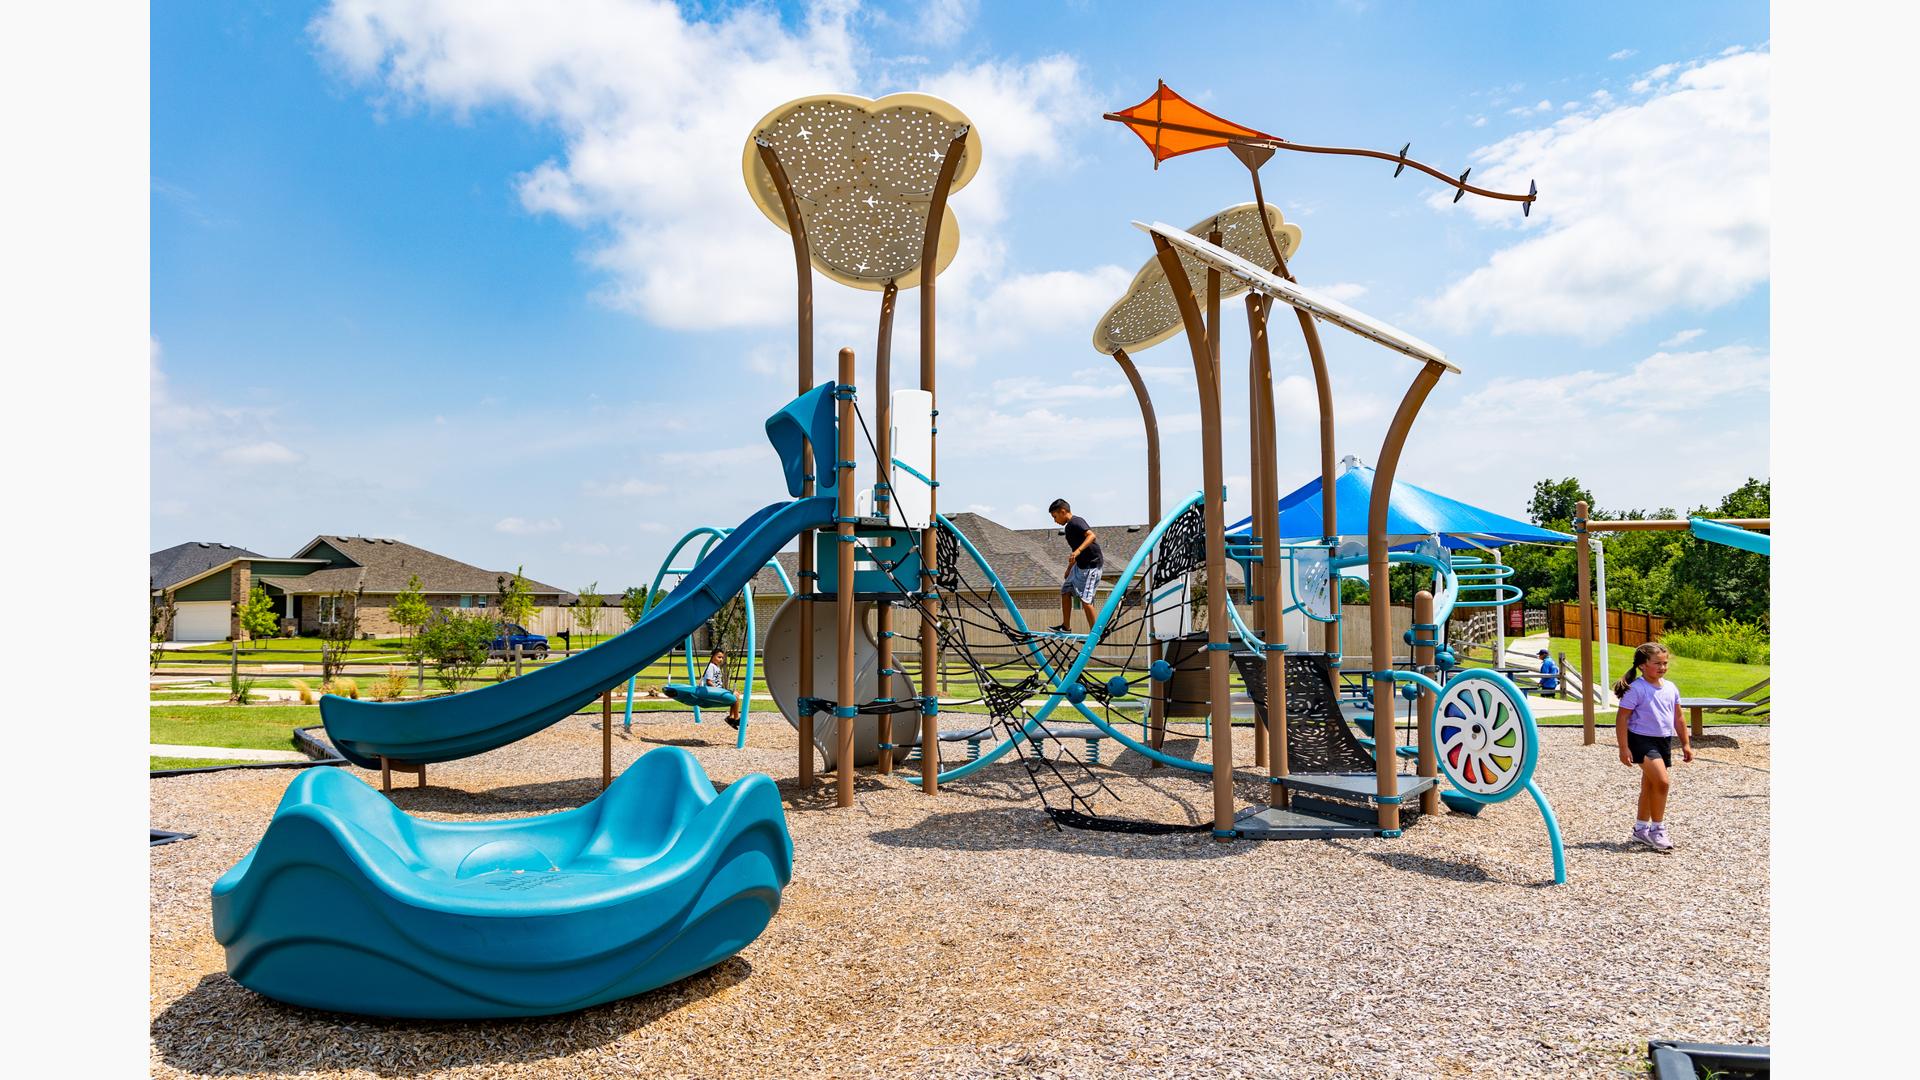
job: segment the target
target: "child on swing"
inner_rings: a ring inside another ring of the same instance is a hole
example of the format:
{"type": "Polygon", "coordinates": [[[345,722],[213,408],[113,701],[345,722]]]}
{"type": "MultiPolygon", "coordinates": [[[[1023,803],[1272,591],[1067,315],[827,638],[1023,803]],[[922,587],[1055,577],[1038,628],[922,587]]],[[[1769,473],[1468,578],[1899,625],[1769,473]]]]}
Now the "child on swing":
{"type": "Polygon", "coordinates": [[[1631,841],[1665,853],[1673,847],[1663,820],[1671,787],[1672,739],[1678,733],[1684,762],[1693,761],[1689,730],[1681,718],[1679,687],[1664,679],[1671,659],[1667,647],[1649,641],[1637,647],[1631,667],[1613,689],[1620,702],[1615,724],[1621,764],[1641,767],[1642,775],[1636,822],[1631,841]]]}
{"type": "MultiPolygon", "coordinates": [[[[725,691],[729,689],[726,667],[727,654],[723,648],[715,647],[712,652],[702,680],[704,687],[725,691]]],[[[740,705],[736,695],[730,705],[726,721],[731,726],[737,729],[740,723],[739,717],[740,705]]]]}

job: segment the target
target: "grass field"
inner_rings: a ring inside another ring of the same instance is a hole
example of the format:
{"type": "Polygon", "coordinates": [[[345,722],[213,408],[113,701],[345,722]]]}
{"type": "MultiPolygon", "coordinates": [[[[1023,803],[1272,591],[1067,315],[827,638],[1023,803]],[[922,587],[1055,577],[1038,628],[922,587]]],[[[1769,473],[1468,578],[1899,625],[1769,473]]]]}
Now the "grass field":
{"type": "Polygon", "coordinates": [[[154,705],[150,710],[150,742],[175,745],[283,750],[292,749],[292,733],[295,728],[319,723],[319,708],[299,705],[208,706],[154,705]]]}
{"type": "MultiPolygon", "coordinates": [[[[1770,666],[1698,660],[1674,655],[1667,675],[1688,697],[1727,697],[1770,678],[1770,666]]],[[[1634,651],[1632,647],[1609,644],[1610,676],[1617,680],[1623,675],[1631,664],[1634,651]]],[[[1572,664],[1578,665],[1580,643],[1577,639],[1553,638],[1550,648],[1556,657],[1564,651],[1572,664]]]]}
{"type": "Polygon", "coordinates": [[[251,762],[240,760],[189,758],[155,756],[150,758],[150,771],[175,769],[198,768],[231,765],[251,764],[251,762]]]}

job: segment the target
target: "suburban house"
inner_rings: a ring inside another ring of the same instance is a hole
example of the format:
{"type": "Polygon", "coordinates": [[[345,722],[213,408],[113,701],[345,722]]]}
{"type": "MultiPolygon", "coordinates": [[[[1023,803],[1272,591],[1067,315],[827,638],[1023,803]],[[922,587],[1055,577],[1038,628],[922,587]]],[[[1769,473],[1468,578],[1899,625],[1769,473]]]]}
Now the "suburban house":
{"type": "MultiPolygon", "coordinates": [[[[359,631],[363,637],[397,636],[405,631],[388,613],[394,596],[406,590],[411,577],[419,577],[425,599],[432,608],[485,609],[497,603],[501,581],[511,578],[513,571],[487,570],[392,539],[322,535],[314,538],[289,558],[274,558],[222,544],[189,542],[150,555],[152,602],[158,605],[170,597],[175,605],[169,640],[187,642],[246,638],[237,612],[255,584],[261,586],[281,613],[283,626],[302,634],[318,634],[323,623],[331,622],[339,595],[358,596],[359,631]]],[[[571,593],[528,579],[535,604],[549,609],[571,601],[571,593]]]]}

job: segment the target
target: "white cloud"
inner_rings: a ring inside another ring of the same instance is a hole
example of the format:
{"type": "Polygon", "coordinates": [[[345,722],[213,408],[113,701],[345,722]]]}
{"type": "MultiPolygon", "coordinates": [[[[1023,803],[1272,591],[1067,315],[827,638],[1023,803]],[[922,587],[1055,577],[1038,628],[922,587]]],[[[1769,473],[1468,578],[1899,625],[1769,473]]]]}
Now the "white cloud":
{"type": "Polygon", "coordinates": [[[704,450],[662,452],[656,455],[659,465],[668,468],[684,468],[705,471],[715,471],[746,465],[770,465],[774,459],[773,450],[766,444],[751,444],[739,446],[704,450]]]}
{"type": "Polygon", "coordinates": [[[1521,106],[1507,110],[1509,115],[1525,117],[1547,112],[1553,110],[1553,103],[1547,99],[1542,99],[1531,106],[1521,106]]]}
{"type": "Polygon", "coordinates": [[[922,40],[937,44],[951,43],[962,35],[971,25],[977,13],[978,0],[921,0],[917,27],[918,35],[922,40]]]}
{"type": "Polygon", "coordinates": [[[662,484],[637,478],[630,478],[625,480],[600,482],[589,481],[583,484],[583,490],[586,494],[604,497],[627,497],[656,496],[666,494],[669,489],[662,484]]]}
{"type": "Polygon", "coordinates": [[[1673,424],[1672,414],[1697,410],[1719,399],[1752,390],[1763,390],[1768,386],[1770,356],[1747,345],[1738,345],[1697,352],[1655,352],[1626,372],[1589,370],[1538,378],[1500,378],[1462,400],[1469,414],[1506,416],[1540,429],[1553,429],[1580,422],[1613,421],[1628,427],[1673,424]]]}
{"type": "MultiPolygon", "coordinates": [[[[1649,73],[1650,80],[1676,76],[1645,102],[1568,116],[1545,128],[1522,132],[1476,152],[1475,179],[1491,188],[1520,191],[1537,179],[1542,194],[1527,222],[1506,202],[1470,199],[1459,205],[1472,215],[1528,234],[1424,304],[1429,316],[1454,332],[1487,326],[1497,333],[1563,333],[1598,341],[1670,309],[1704,311],[1735,301],[1767,278],[1770,222],[1768,53],[1745,53],[1692,66],[1663,65],[1649,73]]],[[[1431,204],[1445,208],[1451,195],[1438,195],[1431,204]]]]}
{"type": "Polygon", "coordinates": [[[1083,383],[1053,384],[1032,376],[1023,375],[993,381],[991,397],[996,404],[1011,405],[1025,403],[1048,404],[1070,404],[1096,399],[1131,397],[1131,387],[1123,381],[1110,381],[1106,384],[1094,385],[1083,383]]]}
{"type": "Polygon", "coordinates": [[[561,550],[570,554],[586,556],[605,556],[611,554],[613,550],[608,544],[601,542],[583,542],[567,541],[562,543],[561,550]]]}
{"type": "Polygon", "coordinates": [[[1368,292],[1368,287],[1362,284],[1350,282],[1343,282],[1330,285],[1314,287],[1316,291],[1338,301],[1347,302],[1356,300],[1368,292]]]}
{"type": "Polygon", "coordinates": [[[529,520],[518,517],[508,517],[495,522],[494,531],[512,535],[529,535],[556,532],[562,529],[561,521],[551,518],[536,520],[529,520]]]}
{"type": "MultiPolygon", "coordinates": [[[[335,0],[309,26],[318,46],[349,78],[377,89],[375,108],[426,106],[464,114],[501,107],[562,133],[563,155],[531,166],[517,181],[526,209],[560,217],[595,238],[586,259],[608,276],[599,298],[671,328],[779,325],[791,319],[792,273],[787,239],[755,209],[740,178],[741,151],[754,123],[771,108],[803,91],[865,87],[860,64],[867,56],[849,29],[857,6],[849,0],[821,0],[791,29],[770,6],[740,5],[702,22],[664,0],[579,0],[559,19],[541,5],[463,3],[452,0],[335,0]]],[[[961,257],[991,244],[985,227],[1003,219],[1011,180],[1021,169],[1064,161],[1065,128],[1098,122],[1076,61],[1054,55],[1025,64],[985,62],[930,75],[917,88],[958,101],[993,139],[974,182],[953,199],[966,241],[961,257]]],[[[927,14],[929,29],[958,32],[969,5],[960,2],[927,14]]],[[[825,289],[820,321],[827,328],[841,299],[825,289]]]]}
{"type": "Polygon", "coordinates": [[[1488,122],[1487,116],[1481,115],[1476,115],[1470,118],[1470,126],[1476,128],[1484,127],[1488,122]]]}
{"type": "Polygon", "coordinates": [[[1620,61],[1628,59],[1637,54],[1637,49],[1625,48],[1609,54],[1608,60],[1613,61],[1620,61]]]}
{"type": "Polygon", "coordinates": [[[1659,347],[1663,349],[1675,348],[1690,342],[1704,334],[1704,329],[1698,328],[1680,330],[1660,343],[1659,347]]]}
{"type": "Polygon", "coordinates": [[[302,456],[277,441],[262,441],[227,447],[219,452],[219,459],[231,464],[250,466],[290,464],[302,460],[302,456]]]}

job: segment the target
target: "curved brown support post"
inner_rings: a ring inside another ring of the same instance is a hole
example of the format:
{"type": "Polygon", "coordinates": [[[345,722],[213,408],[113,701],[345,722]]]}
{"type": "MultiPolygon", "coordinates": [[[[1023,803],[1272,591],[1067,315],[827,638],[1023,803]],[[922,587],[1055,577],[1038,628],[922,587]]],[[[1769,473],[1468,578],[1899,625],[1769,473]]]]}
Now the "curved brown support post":
{"type": "Polygon", "coordinates": [[[844,393],[838,405],[837,490],[837,581],[835,605],[837,702],[836,729],[837,806],[846,808],[854,805],[854,754],[856,717],[845,713],[859,704],[854,648],[855,578],[854,551],[854,462],[856,453],[854,403],[850,392],[856,381],[854,350],[842,347],[838,355],[838,381],[844,393]]]}
{"type": "MultiPolygon", "coordinates": [[[[1315,385],[1319,425],[1319,440],[1322,492],[1323,539],[1331,543],[1338,534],[1335,482],[1336,454],[1333,398],[1329,371],[1315,320],[1308,312],[1295,308],[1294,312],[1300,327],[1308,354],[1315,385]]],[[[1341,666],[1338,651],[1338,623],[1322,623],[1323,649],[1333,657],[1332,665],[1336,670],[1341,666]]],[[[1290,282],[1295,280],[1284,259],[1279,254],[1269,227],[1268,238],[1276,257],[1275,272],[1290,282]]],[[[1341,613],[1337,578],[1333,584],[1332,611],[1337,616],[1341,613]]],[[[1258,193],[1258,180],[1256,171],[1255,188],[1258,193]]]]}
{"type": "MultiPolygon", "coordinates": [[[[874,516],[890,522],[892,462],[890,355],[897,290],[895,283],[889,280],[883,289],[875,356],[875,397],[877,476],[874,494],[874,516]]],[[[876,605],[876,618],[878,667],[883,670],[893,668],[892,605],[882,602],[876,605]]],[[[883,711],[877,716],[878,768],[882,776],[891,776],[894,768],[891,715],[883,711]]],[[[882,696],[892,684],[889,676],[883,674],[878,678],[882,696]]]]}
{"type": "MultiPolygon", "coordinates": [[[[1423,402],[1446,369],[1438,363],[1427,362],[1411,384],[1389,426],[1375,470],[1368,515],[1368,575],[1371,627],[1370,662],[1375,673],[1392,670],[1391,596],[1389,587],[1387,522],[1393,476],[1413,422],[1423,402]]],[[[1379,829],[1396,832],[1400,829],[1394,719],[1395,686],[1391,678],[1373,678],[1373,715],[1378,803],[1377,818],[1379,829]]]]}
{"type": "MultiPolygon", "coordinates": [[[[920,266],[920,383],[933,399],[935,422],[930,447],[928,475],[937,481],[936,307],[937,251],[940,226],[944,218],[948,194],[965,147],[967,129],[960,130],[948,145],[930,199],[920,266]]],[[[938,512],[938,486],[931,489],[929,519],[920,539],[924,576],[920,584],[927,592],[922,604],[921,651],[922,673],[922,784],[925,794],[936,794],[938,787],[938,715],[927,707],[930,702],[937,707],[939,656],[937,629],[941,602],[932,592],[934,554],[938,549],[933,514],[938,512]]]]}
{"type": "MultiPolygon", "coordinates": [[[[1147,445],[1147,517],[1149,527],[1157,524],[1162,516],[1159,431],[1150,396],[1136,367],[1124,349],[1116,348],[1112,355],[1129,381],[1141,410],[1147,445]]],[[[1163,747],[1165,736],[1165,684],[1150,680],[1149,715],[1149,745],[1156,749],[1163,747]]],[[[1150,642],[1150,662],[1163,659],[1164,648],[1158,640],[1150,642]]],[[[1150,768],[1164,768],[1158,761],[1150,762],[1150,768]]]]}
{"type": "Polygon", "coordinates": [[[1226,840],[1233,836],[1233,774],[1230,696],[1227,660],[1225,562],[1220,380],[1218,363],[1214,363],[1206,326],[1177,253],[1163,237],[1153,234],[1156,253],[1180,311],[1196,373],[1201,407],[1209,625],[1208,659],[1215,839],[1226,840]]]}
{"type": "MultiPolygon", "coordinates": [[[[1285,633],[1281,599],[1281,559],[1276,490],[1265,490],[1258,498],[1252,526],[1261,538],[1261,620],[1268,647],[1263,658],[1267,669],[1267,726],[1270,806],[1284,807],[1288,801],[1281,779],[1288,775],[1285,657],[1285,633]]],[[[1252,444],[1266,476],[1277,478],[1277,434],[1272,381],[1268,322],[1271,300],[1250,293],[1246,299],[1253,364],[1251,390],[1257,419],[1252,444]]]]}
{"type": "MultiPolygon", "coordinates": [[[[773,148],[764,143],[757,143],[758,152],[772,179],[784,210],[796,262],[798,333],[797,347],[798,393],[803,394],[813,387],[813,313],[810,251],[804,220],[788,177],[773,148]]],[[[816,577],[814,531],[806,530],[798,536],[798,594],[802,599],[799,615],[799,641],[813,641],[814,621],[813,604],[803,599],[813,593],[816,577]]],[[[804,791],[814,787],[814,715],[798,708],[799,787],[804,791]]],[[[815,494],[813,448],[810,444],[802,448],[802,464],[805,475],[803,497],[815,494]]],[[[812,697],[815,690],[812,664],[799,664],[797,694],[801,699],[812,697]]]]}

